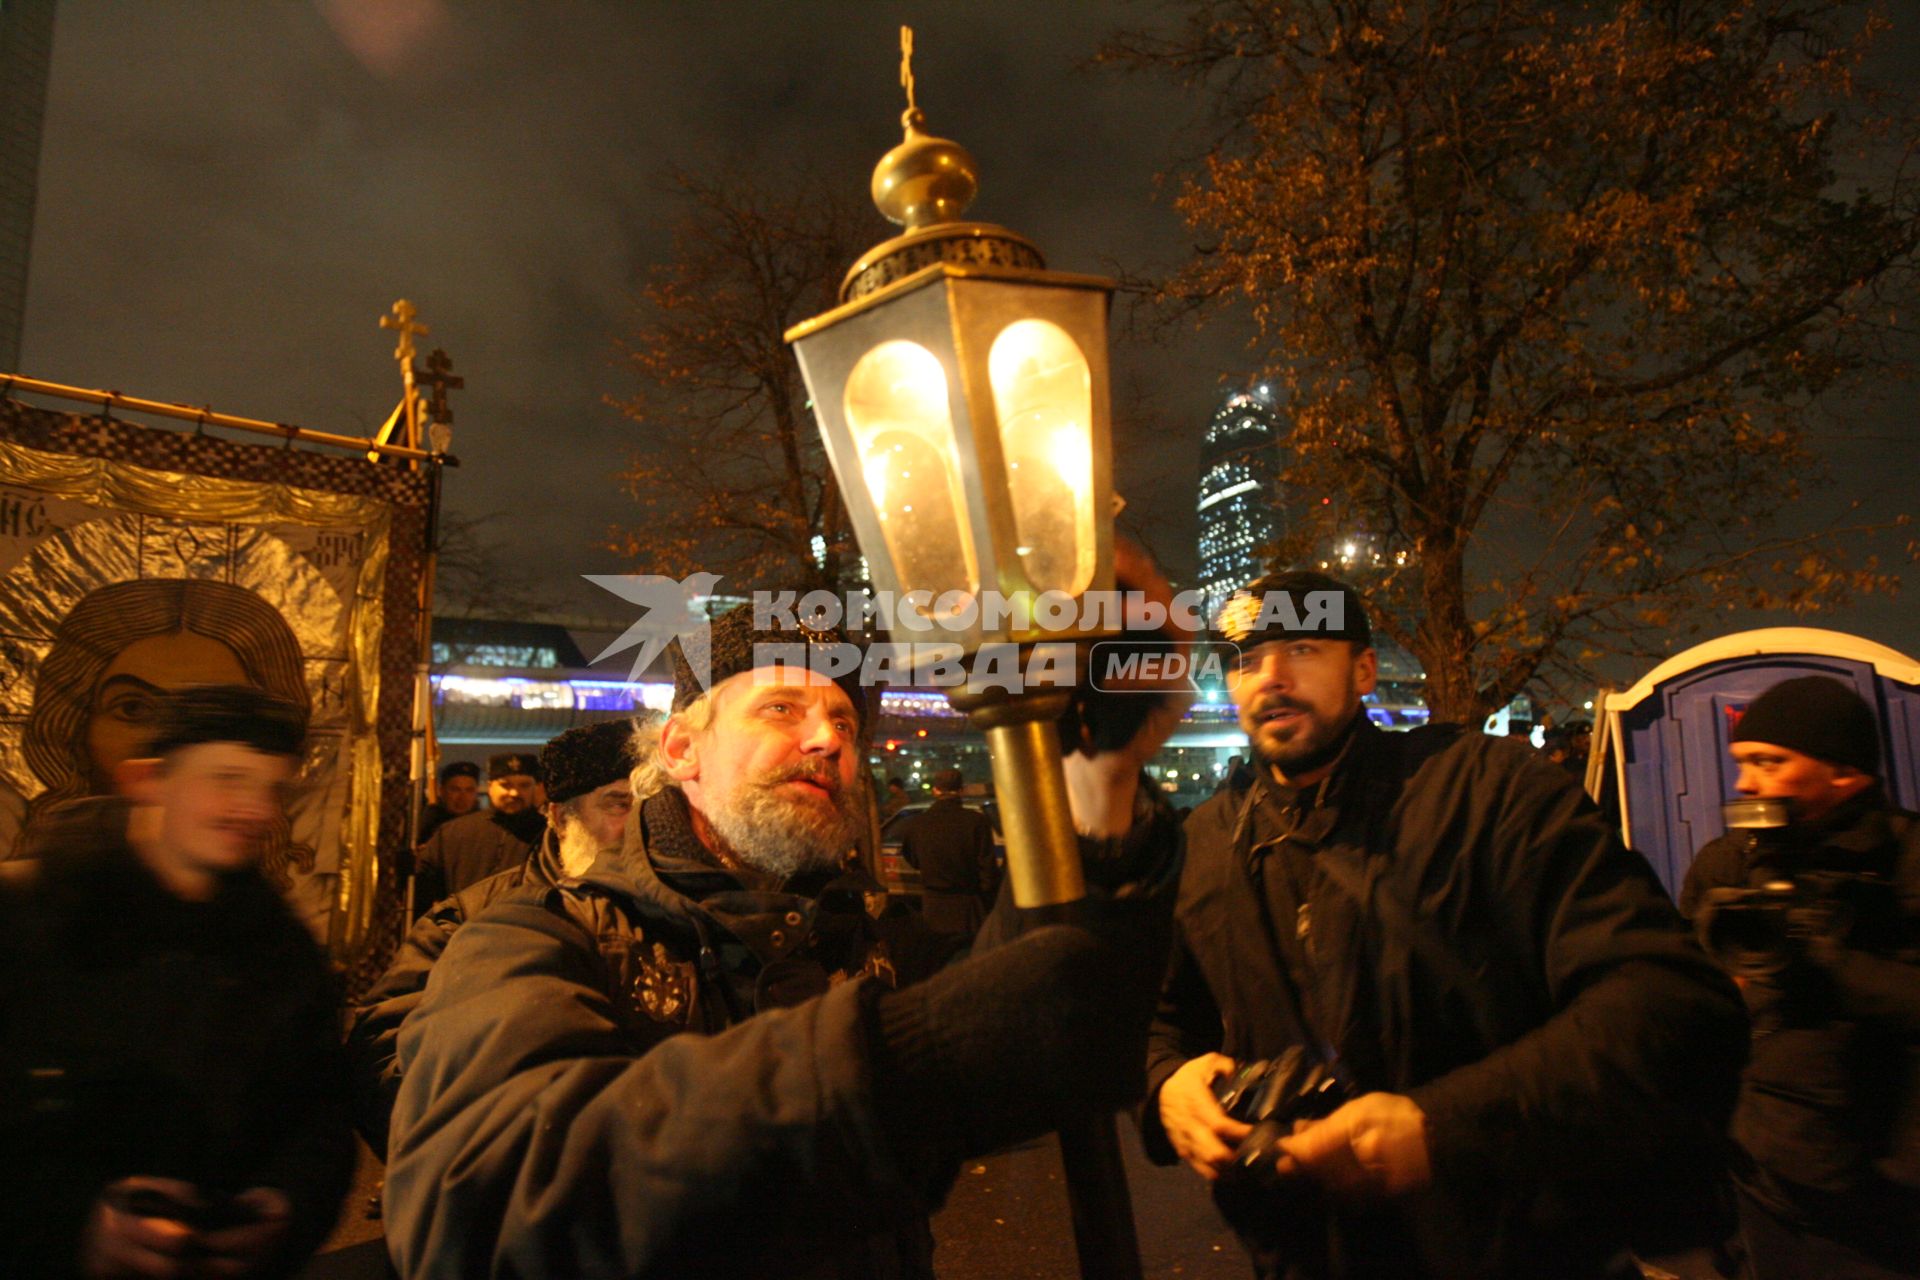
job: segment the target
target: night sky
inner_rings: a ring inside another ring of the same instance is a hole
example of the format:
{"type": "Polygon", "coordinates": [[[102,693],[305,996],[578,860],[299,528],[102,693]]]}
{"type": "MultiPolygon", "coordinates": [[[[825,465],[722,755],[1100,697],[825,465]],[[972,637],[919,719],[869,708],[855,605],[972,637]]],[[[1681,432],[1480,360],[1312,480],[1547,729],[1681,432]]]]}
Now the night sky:
{"type": "MultiPolygon", "coordinates": [[[[320,0],[304,3],[61,0],[46,118],[22,373],[358,436],[380,425],[400,395],[390,336],[376,322],[397,297],[411,299],[468,384],[455,398],[457,470],[448,475],[449,507],[471,517],[497,511],[513,565],[570,584],[555,593],[571,610],[615,617],[624,607],[577,577],[632,568],[594,545],[630,508],[616,481],[635,429],[601,400],[631,391],[614,353],[645,269],[665,256],[675,214],[667,171],[803,161],[820,174],[863,192],[874,160],[899,139],[898,23],[915,26],[917,94],[932,131],[964,142],[981,164],[982,192],[970,214],[1026,234],[1059,270],[1108,273],[1172,262],[1184,239],[1154,177],[1180,154],[1195,107],[1155,81],[1075,69],[1114,25],[1154,19],[1157,4],[1031,0],[1027,3],[463,3],[458,0],[320,0]]],[[[1244,379],[1235,335],[1225,328],[1151,352],[1115,346],[1120,402],[1145,394],[1132,422],[1119,423],[1118,483],[1176,578],[1193,572],[1193,495],[1200,433],[1223,382],[1244,379]]],[[[1836,402],[1813,426],[1842,483],[1857,486],[1883,515],[1910,505],[1920,461],[1906,387],[1870,405],[1836,402]]],[[[1920,580],[1897,603],[1870,602],[1817,623],[1920,651],[1920,580]]],[[[1912,69],[1920,16],[1907,6],[1887,66],[1912,69]]]]}

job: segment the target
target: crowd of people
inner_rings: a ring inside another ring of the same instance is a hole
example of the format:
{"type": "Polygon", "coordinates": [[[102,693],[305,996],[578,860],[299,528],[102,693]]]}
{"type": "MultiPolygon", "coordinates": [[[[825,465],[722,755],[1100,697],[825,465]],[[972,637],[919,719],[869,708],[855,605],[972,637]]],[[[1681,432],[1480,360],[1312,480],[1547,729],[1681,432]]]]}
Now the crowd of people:
{"type": "Polygon", "coordinates": [[[412,1276],[929,1276],[938,1265],[929,1221],[965,1161],[1091,1116],[1133,1106],[1148,1155],[1203,1178],[1260,1277],[1597,1279],[1652,1274],[1862,1280],[1920,1276],[1920,821],[1887,798],[1884,729],[1854,691],[1823,676],[1786,681],[1753,700],[1731,734],[1746,811],[1698,855],[1677,905],[1559,760],[1455,725],[1385,733],[1363,714],[1378,671],[1364,601],[1345,583],[1300,571],[1266,576],[1229,600],[1218,626],[1238,654],[1227,683],[1251,752],[1244,786],[1227,786],[1182,821],[1142,775],[1183,711],[1178,693],[1082,695],[1063,724],[1067,785],[1088,892],[1077,904],[1027,910],[999,885],[991,829],[946,771],[902,847],[924,878],[922,910],[886,905],[862,859],[883,804],[865,769],[876,708],[856,676],[756,664],[756,647],[796,638],[745,608],[720,617],[676,664],[670,714],[586,726],[486,766],[449,765],[418,835],[413,923],[385,975],[342,1007],[321,954],[256,868],[303,744],[305,709],[251,686],[193,686],[161,697],[148,739],[115,768],[115,796],[55,806],[21,857],[0,865],[0,1151],[22,1178],[5,1204],[0,1274],[108,1276],[273,1276],[297,1270],[333,1224],[352,1166],[351,1125],[385,1162],[384,1229],[393,1268],[412,1276]],[[1302,592],[1335,592],[1344,609],[1301,612],[1267,603],[1302,592]]]}

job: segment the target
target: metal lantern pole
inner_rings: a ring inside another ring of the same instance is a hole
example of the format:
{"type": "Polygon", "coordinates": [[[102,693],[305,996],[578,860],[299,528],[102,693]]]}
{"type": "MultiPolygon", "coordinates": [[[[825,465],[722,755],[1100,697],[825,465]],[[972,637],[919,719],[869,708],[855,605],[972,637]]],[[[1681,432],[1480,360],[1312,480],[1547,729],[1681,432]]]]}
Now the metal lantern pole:
{"type": "MultiPolygon", "coordinates": [[[[860,257],[841,286],[841,305],[790,330],[834,470],[877,590],[917,611],[913,624],[959,642],[978,678],[948,696],[986,738],[1004,827],[1010,890],[1021,908],[1064,906],[1085,897],[1085,885],[1067,793],[1057,723],[1072,694],[1064,688],[1009,687],[980,675],[991,659],[1017,654],[1021,671],[1036,644],[1083,643],[1103,634],[1080,625],[1053,631],[1037,620],[987,622],[981,600],[1080,599],[1114,585],[1106,325],[1112,281],[1048,271],[1036,246],[1002,227],[959,220],[977,187],[975,161],[959,144],[928,135],[914,97],[910,30],[902,28],[905,139],[881,160],[871,182],[877,207],[906,231],[860,257]]],[[[1141,1275],[1130,1202],[1112,1114],[1065,1125],[1060,1136],[1082,1276],[1131,1280],[1141,1275]]]]}

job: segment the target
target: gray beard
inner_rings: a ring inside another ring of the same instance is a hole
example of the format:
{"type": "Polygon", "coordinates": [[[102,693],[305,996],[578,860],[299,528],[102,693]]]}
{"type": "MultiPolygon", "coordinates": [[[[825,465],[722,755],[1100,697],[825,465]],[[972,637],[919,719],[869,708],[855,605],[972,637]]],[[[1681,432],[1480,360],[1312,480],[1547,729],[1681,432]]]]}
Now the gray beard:
{"type": "Polygon", "coordinates": [[[593,838],[582,821],[573,820],[565,823],[563,830],[559,834],[559,853],[565,873],[570,877],[578,877],[584,875],[604,850],[593,838]]]}
{"type": "Polygon", "coordinates": [[[751,782],[741,787],[725,803],[702,815],[724,847],[741,865],[783,881],[808,870],[838,869],[855,846],[865,821],[859,784],[836,791],[832,815],[823,815],[815,808],[776,793],[774,786],[751,782]]]}

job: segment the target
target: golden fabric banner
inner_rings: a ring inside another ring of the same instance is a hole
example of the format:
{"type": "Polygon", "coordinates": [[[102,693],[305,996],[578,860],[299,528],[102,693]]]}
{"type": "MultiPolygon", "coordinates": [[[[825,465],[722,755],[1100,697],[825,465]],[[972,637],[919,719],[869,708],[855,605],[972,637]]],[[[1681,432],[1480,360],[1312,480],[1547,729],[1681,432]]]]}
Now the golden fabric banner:
{"type": "Polygon", "coordinates": [[[17,856],[55,802],[110,790],[112,767],[138,748],[155,692],[190,683],[245,681],[288,697],[310,709],[309,741],[287,812],[262,865],[322,942],[359,939],[371,920],[382,776],[375,722],[380,692],[379,660],[392,507],[374,497],[142,467],[104,457],[48,452],[0,439],[0,858],[17,856]]]}

